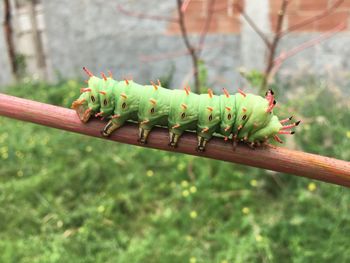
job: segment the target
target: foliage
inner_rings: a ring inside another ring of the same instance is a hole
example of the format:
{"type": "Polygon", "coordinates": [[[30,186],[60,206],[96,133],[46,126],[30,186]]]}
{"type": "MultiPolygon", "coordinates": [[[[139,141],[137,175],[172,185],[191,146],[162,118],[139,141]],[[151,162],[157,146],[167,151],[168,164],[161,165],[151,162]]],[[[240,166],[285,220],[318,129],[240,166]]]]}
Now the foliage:
{"type": "MultiPolygon", "coordinates": [[[[349,238],[350,226],[350,192],[346,188],[248,167],[179,154],[141,148],[97,139],[3,118],[0,118],[0,262],[282,262],[350,262],[349,238]]],[[[280,111],[298,110],[303,122],[296,137],[297,146],[312,152],[350,160],[350,140],[349,105],[329,89],[314,82],[307,85],[290,98],[290,105],[280,111]]],[[[77,96],[82,83],[72,80],[51,86],[41,83],[27,83],[7,89],[10,94],[68,107],[77,96]]]]}

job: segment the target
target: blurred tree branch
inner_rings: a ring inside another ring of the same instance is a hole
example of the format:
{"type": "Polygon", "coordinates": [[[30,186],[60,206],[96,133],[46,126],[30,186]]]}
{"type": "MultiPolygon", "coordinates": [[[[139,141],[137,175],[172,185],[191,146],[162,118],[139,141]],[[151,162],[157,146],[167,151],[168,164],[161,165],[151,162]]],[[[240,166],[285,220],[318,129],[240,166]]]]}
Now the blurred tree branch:
{"type": "Polygon", "coordinates": [[[17,79],[17,69],[16,56],[15,49],[13,41],[13,33],[11,19],[12,21],[11,8],[10,1],[8,0],[4,0],[4,20],[3,24],[5,35],[5,39],[7,46],[8,54],[10,61],[11,68],[11,72],[14,78],[17,79]]]}
{"type": "MultiPolygon", "coordinates": [[[[278,48],[281,38],[293,31],[315,22],[329,15],[335,11],[345,0],[338,0],[331,5],[331,6],[321,13],[313,17],[304,20],[283,30],[283,25],[288,6],[288,4],[293,0],[282,0],[281,6],[278,12],[278,17],[275,32],[272,37],[272,41],[270,41],[269,36],[262,31],[254,22],[252,18],[247,14],[243,10],[239,3],[235,3],[235,7],[238,9],[242,16],[252,28],[261,38],[267,47],[267,57],[266,66],[264,72],[263,80],[261,85],[260,90],[266,90],[268,84],[271,78],[277,71],[285,59],[276,60],[276,51],[278,48]]],[[[345,25],[340,24],[329,32],[316,38],[316,41],[308,41],[293,49],[289,52],[287,58],[307,48],[317,44],[322,40],[326,39],[334,35],[334,33],[339,31],[343,29],[345,25]]]]}
{"type": "MultiPolygon", "coordinates": [[[[187,50],[187,52],[174,52],[170,54],[166,54],[160,55],[161,59],[165,59],[176,56],[188,55],[191,57],[192,65],[192,69],[194,81],[194,91],[199,94],[201,85],[199,77],[199,67],[200,55],[204,47],[205,40],[211,25],[213,12],[212,11],[215,4],[215,0],[209,0],[206,12],[206,19],[200,34],[198,44],[194,46],[190,41],[185,21],[185,13],[189,4],[191,0],[176,0],[177,8],[177,18],[173,18],[155,15],[150,15],[127,10],[120,5],[118,5],[117,10],[126,15],[142,19],[147,19],[159,21],[160,20],[178,24],[180,28],[181,35],[187,50]]],[[[148,60],[153,56],[148,56],[143,59],[148,60]]]]}

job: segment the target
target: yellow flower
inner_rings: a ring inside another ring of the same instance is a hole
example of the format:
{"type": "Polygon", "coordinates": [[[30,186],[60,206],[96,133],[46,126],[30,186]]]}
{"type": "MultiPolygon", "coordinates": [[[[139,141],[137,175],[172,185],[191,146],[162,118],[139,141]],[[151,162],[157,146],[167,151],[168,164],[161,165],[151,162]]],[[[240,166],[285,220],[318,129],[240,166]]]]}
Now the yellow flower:
{"type": "Polygon", "coordinates": [[[346,134],[347,138],[350,138],[350,131],[347,131],[346,134]]]}
{"type": "Polygon", "coordinates": [[[190,195],[188,194],[190,194],[188,190],[184,190],[182,193],[183,197],[186,197],[190,195]]]}
{"type": "Polygon", "coordinates": [[[186,237],[186,241],[191,241],[193,239],[191,235],[187,235],[186,237]]]}
{"type": "Polygon", "coordinates": [[[181,185],[184,189],[185,188],[189,186],[189,183],[185,180],[184,179],[181,183],[181,185]]]}
{"type": "Polygon", "coordinates": [[[250,209],[248,207],[244,207],[242,210],[242,213],[245,214],[249,214],[250,213],[250,209]]]}
{"type": "Polygon", "coordinates": [[[197,261],[195,257],[191,257],[189,262],[192,263],[196,263],[197,261]]]}
{"type": "Polygon", "coordinates": [[[63,223],[60,219],[57,223],[57,227],[60,228],[63,226],[63,223]]]}
{"type": "Polygon", "coordinates": [[[256,187],[258,184],[257,180],[254,179],[250,181],[250,185],[253,187],[256,187]]]}
{"type": "Polygon", "coordinates": [[[85,148],[86,152],[92,152],[92,150],[93,150],[91,146],[88,146],[85,148]]]}
{"type": "Polygon", "coordinates": [[[197,217],[198,215],[196,211],[191,211],[190,216],[192,219],[198,218],[197,217]]]}
{"type": "Polygon", "coordinates": [[[181,162],[177,165],[177,169],[180,171],[183,171],[185,169],[186,165],[185,163],[181,162]]]}
{"type": "Polygon", "coordinates": [[[311,192],[315,191],[317,187],[315,183],[309,183],[308,186],[308,190],[311,192]]]}
{"type": "Polygon", "coordinates": [[[258,234],[258,235],[255,236],[255,240],[258,242],[260,242],[264,239],[263,238],[262,236],[258,234]]]}
{"type": "Polygon", "coordinates": [[[191,186],[193,187],[190,187],[190,192],[192,193],[196,193],[197,192],[197,188],[195,186],[191,186]]]}
{"type": "Polygon", "coordinates": [[[97,209],[99,213],[103,213],[105,211],[105,207],[102,205],[100,205],[97,209]]]}
{"type": "Polygon", "coordinates": [[[228,260],[222,260],[221,263],[228,263],[228,260]]]}
{"type": "Polygon", "coordinates": [[[23,172],[24,171],[20,170],[17,172],[17,176],[22,177],[23,176],[23,172]]]}
{"type": "Polygon", "coordinates": [[[152,177],[154,174],[153,170],[148,170],[146,173],[146,174],[148,177],[152,177]]]}

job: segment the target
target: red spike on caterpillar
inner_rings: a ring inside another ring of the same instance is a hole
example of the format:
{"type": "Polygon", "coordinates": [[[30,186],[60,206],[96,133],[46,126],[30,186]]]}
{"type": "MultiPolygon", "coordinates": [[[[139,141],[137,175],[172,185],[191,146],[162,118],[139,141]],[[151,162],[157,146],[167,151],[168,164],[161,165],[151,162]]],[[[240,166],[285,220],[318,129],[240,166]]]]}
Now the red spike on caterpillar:
{"type": "Polygon", "coordinates": [[[288,125],[282,127],[281,130],[284,130],[289,129],[295,127],[299,125],[301,121],[298,121],[292,124],[288,125]]]}
{"type": "Polygon", "coordinates": [[[291,119],[292,121],[293,116],[290,117],[282,120],[279,122],[282,124],[289,122],[291,119]]]}
{"type": "Polygon", "coordinates": [[[108,74],[110,78],[113,78],[113,75],[111,70],[108,70],[108,74]]]}
{"type": "Polygon", "coordinates": [[[223,91],[226,97],[229,98],[230,96],[230,95],[227,90],[228,89],[223,88],[223,91]]]}
{"type": "Polygon", "coordinates": [[[282,144],[284,142],[276,135],[273,136],[273,137],[275,141],[276,141],[282,144]]]}
{"type": "Polygon", "coordinates": [[[246,93],[242,91],[242,90],[238,88],[238,92],[244,97],[246,97],[246,93]]]}
{"type": "Polygon", "coordinates": [[[213,98],[213,93],[212,89],[208,89],[208,94],[210,98],[213,98]]]}
{"type": "Polygon", "coordinates": [[[106,76],[102,71],[101,75],[104,80],[107,81],[107,77],[106,76]]]}
{"type": "Polygon", "coordinates": [[[94,75],[85,67],[83,67],[83,69],[85,72],[89,77],[93,77],[94,75]]]}

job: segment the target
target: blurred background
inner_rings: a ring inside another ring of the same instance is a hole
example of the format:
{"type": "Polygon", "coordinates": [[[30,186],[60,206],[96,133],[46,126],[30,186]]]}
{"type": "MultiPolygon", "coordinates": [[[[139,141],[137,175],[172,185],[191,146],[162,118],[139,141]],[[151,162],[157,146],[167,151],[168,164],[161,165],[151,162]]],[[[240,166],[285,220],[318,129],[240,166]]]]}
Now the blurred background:
{"type": "MultiPolygon", "coordinates": [[[[350,191],[346,188],[279,173],[195,157],[114,143],[0,117],[0,262],[7,262],[311,262],[350,262],[350,191]]],[[[178,0],[158,1],[150,0],[82,1],[1,0],[0,5],[0,19],[3,26],[0,30],[0,92],[66,107],[79,96],[79,89],[85,85],[81,67],[86,66],[95,73],[112,69],[115,79],[131,78],[143,84],[159,79],[166,88],[181,88],[188,83],[194,92],[204,92],[210,87],[220,94],[222,87],[236,93],[238,87],[263,96],[267,88],[274,88],[278,101],[276,114],[282,118],[292,115],[303,121],[294,137],[284,139],[285,147],[350,161],[350,0],[178,0]]]]}

